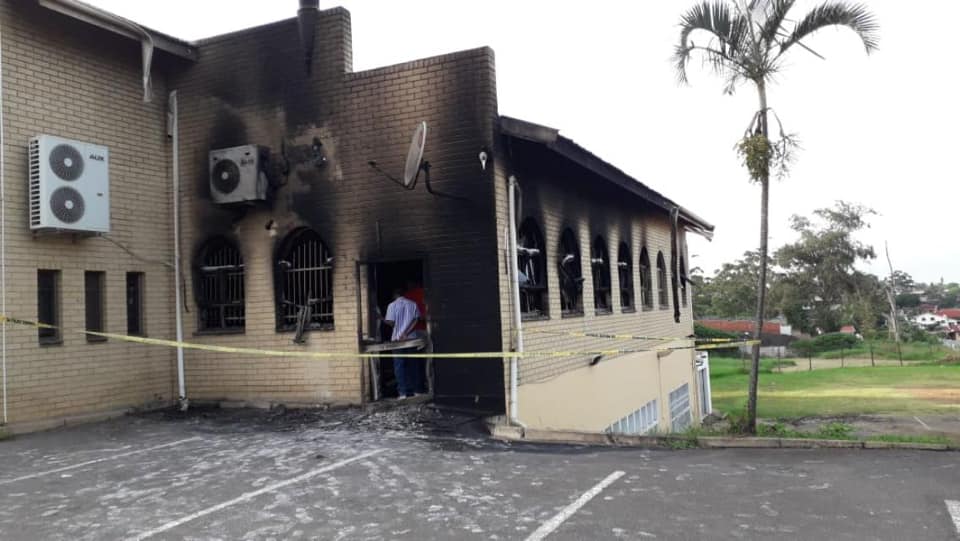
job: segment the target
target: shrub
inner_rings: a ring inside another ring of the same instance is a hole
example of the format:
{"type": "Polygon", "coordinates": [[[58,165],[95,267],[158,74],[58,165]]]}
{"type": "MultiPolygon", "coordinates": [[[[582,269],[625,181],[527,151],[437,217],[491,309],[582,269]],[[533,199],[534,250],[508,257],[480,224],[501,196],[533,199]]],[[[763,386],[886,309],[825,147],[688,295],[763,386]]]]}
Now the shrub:
{"type": "Polygon", "coordinates": [[[819,352],[834,351],[844,349],[851,349],[857,347],[861,342],[859,338],[854,335],[839,333],[830,333],[818,336],[812,339],[814,351],[819,352]]]}

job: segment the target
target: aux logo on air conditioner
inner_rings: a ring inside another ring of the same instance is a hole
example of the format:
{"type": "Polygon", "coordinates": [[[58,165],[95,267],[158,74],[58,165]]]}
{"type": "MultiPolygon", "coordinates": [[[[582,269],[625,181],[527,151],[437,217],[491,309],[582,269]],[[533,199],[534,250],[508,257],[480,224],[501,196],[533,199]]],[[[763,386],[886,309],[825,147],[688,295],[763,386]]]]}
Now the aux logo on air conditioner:
{"type": "Polygon", "coordinates": [[[96,161],[104,162],[105,160],[105,156],[101,155],[91,154],[89,157],[89,159],[96,161]]]}

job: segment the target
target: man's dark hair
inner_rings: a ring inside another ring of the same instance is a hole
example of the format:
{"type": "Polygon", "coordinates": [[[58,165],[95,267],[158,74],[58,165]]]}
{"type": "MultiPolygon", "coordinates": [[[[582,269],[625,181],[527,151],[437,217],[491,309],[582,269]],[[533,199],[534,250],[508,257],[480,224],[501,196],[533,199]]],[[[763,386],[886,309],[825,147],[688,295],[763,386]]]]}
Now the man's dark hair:
{"type": "Polygon", "coordinates": [[[396,298],[403,296],[406,290],[402,287],[395,287],[393,291],[393,297],[396,298]]]}

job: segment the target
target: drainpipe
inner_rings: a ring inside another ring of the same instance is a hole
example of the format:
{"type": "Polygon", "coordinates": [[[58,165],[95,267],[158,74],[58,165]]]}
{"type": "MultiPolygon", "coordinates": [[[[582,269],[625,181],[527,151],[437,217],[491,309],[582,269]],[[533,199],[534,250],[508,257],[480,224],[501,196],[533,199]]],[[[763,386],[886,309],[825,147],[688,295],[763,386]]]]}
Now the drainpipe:
{"type": "Polygon", "coordinates": [[[515,351],[518,355],[512,356],[510,366],[510,409],[509,416],[512,424],[524,428],[526,427],[519,419],[518,404],[519,354],[523,354],[524,348],[522,325],[522,319],[520,303],[520,289],[518,267],[517,225],[516,192],[520,187],[515,176],[511,175],[509,179],[509,236],[508,247],[510,255],[509,260],[510,275],[513,289],[512,302],[514,326],[516,333],[516,343],[515,351]]]}
{"type": "MultiPolygon", "coordinates": [[[[6,228],[5,169],[5,143],[3,89],[3,62],[2,29],[0,29],[0,312],[5,317],[7,316],[6,297],[6,228]]],[[[8,424],[7,358],[7,342],[6,338],[7,324],[4,319],[0,333],[0,364],[2,364],[2,392],[3,396],[2,409],[3,426],[8,424]]],[[[2,21],[0,21],[0,27],[2,27],[2,21]]]]}
{"type": "Polygon", "coordinates": [[[183,305],[181,277],[180,222],[179,202],[180,196],[179,147],[178,98],[177,91],[172,91],[169,95],[168,103],[170,118],[170,131],[172,139],[172,177],[173,211],[174,259],[174,277],[176,321],[177,358],[178,400],[181,411],[186,411],[189,404],[186,394],[184,368],[184,351],[182,346],[183,338],[183,323],[182,319],[183,305]]]}
{"type": "Polygon", "coordinates": [[[300,5],[297,16],[300,39],[304,57],[306,71],[308,75],[311,74],[312,69],[316,30],[316,25],[319,14],[319,0],[300,0],[299,5],[300,5]]]}

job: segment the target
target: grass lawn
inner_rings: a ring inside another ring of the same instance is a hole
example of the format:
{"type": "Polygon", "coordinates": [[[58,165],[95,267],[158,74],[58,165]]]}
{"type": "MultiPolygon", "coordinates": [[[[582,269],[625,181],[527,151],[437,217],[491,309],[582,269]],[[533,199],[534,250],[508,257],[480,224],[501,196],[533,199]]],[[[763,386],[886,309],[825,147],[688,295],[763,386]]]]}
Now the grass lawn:
{"type": "MultiPolygon", "coordinates": [[[[760,377],[758,415],[763,418],[787,419],[812,416],[833,416],[863,414],[912,414],[925,413],[960,414],[960,364],[913,364],[903,367],[865,367],[797,372],[772,373],[776,360],[764,360],[760,377]]],[[[713,403],[714,409],[731,414],[742,414],[745,410],[748,377],[740,359],[714,357],[710,359],[713,403]]]]}

